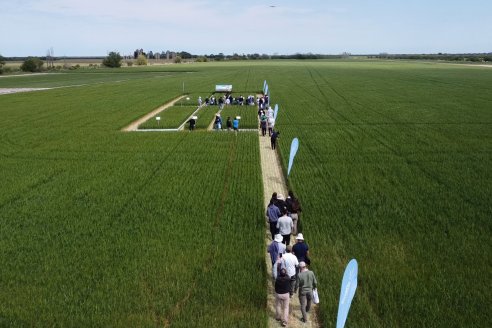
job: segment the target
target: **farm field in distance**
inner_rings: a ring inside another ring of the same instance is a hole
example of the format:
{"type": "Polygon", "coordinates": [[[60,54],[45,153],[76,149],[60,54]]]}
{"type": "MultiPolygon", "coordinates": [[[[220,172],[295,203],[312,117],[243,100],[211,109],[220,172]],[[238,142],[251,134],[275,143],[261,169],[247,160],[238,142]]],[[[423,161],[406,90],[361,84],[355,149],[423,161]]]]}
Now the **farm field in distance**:
{"type": "MultiPolygon", "coordinates": [[[[258,94],[266,78],[270,87],[272,101],[280,106],[276,127],[281,131],[280,150],[285,172],[291,138],[298,137],[301,144],[288,182],[302,202],[302,229],[312,255],[312,267],[319,281],[321,319],[325,327],[335,327],[342,272],[351,257],[359,262],[359,285],[347,321],[347,327],[491,327],[489,311],[492,306],[492,221],[492,69],[442,64],[356,61],[249,61],[85,71],[48,75],[0,78],[0,87],[72,87],[0,96],[0,264],[0,326],[76,326],[259,327],[267,325],[264,224],[258,138],[255,133],[215,133],[203,131],[180,133],[123,133],[119,129],[181,94],[184,85],[192,100],[212,94],[215,84],[229,84],[244,94],[258,94]]],[[[209,124],[214,111],[206,108],[205,115],[209,124]]]]}

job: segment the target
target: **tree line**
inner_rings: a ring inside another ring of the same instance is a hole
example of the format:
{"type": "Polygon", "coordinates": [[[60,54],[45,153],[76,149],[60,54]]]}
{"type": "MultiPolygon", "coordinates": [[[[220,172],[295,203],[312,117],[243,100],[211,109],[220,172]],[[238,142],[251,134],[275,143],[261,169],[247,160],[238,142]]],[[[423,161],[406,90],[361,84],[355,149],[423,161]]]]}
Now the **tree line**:
{"type": "Polygon", "coordinates": [[[366,56],[369,58],[386,59],[392,59],[415,60],[432,60],[455,61],[483,62],[492,62],[492,53],[463,54],[446,54],[442,53],[434,54],[394,54],[380,53],[382,54],[366,56]]]}

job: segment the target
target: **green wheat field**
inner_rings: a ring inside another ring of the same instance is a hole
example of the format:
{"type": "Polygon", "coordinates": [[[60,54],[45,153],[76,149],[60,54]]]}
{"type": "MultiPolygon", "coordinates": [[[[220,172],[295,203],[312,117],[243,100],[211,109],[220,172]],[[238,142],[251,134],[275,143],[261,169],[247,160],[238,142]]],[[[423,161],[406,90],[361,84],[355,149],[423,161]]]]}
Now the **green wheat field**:
{"type": "MultiPolygon", "coordinates": [[[[255,132],[221,133],[206,131],[217,110],[210,106],[199,112],[196,132],[121,132],[122,128],[145,114],[183,94],[183,86],[193,105],[160,114],[171,127],[177,127],[193,110],[197,96],[207,97],[213,93],[215,84],[233,84],[234,94],[257,95],[268,80],[272,102],[280,107],[276,126],[282,133],[278,144],[285,173],[292,138],[299,137],[300,146],[288,184],[302,201],[302,231],[311,250],[312,269],[318,277],[320,297],[319,314],[324,327],[335,327],[342,273],[349,260],[355,257],[359,264],[358,286],[346,327],[491,327],[492,299],[492,69],[433,63],[368,61],[274,61],[209,63],[142,68],[82,70],[67,73],[0,78],[0,88],[29,87],[54,89],[0,96],[0,327],[267,327],[267,279],[265,260],[265,223],[258,136],[255,132]]],[[[227,110],[228,117],[239,114],[248,119],[246,126],[255,128],[256,106],[227,110]]]]}

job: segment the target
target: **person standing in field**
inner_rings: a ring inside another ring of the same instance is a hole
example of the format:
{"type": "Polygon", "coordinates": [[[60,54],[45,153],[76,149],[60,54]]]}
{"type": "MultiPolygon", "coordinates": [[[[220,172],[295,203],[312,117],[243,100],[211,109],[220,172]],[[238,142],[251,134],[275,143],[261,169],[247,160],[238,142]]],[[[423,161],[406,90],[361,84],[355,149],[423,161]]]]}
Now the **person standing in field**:
{"type": "Polygon", "coordinates": [[[299,261],[302,261],[309,265],[311,262],[309,256],[309,248],[307,244],[305,243],[304,238],[302,233],[299,233],[296,237],[296,243],[293,247],[293,252],[299,261]]]}
{"type": "Polygon", "coordinates": [[[238,132],[239,128],[239,119],[236,117],[233,121],[233,128],[236,133],[238,132]]]}
{"type": "Polygon", "coordinates": [[[283,243],[288,246],[290,243],[290,238],[292,230],[293,224],[292,219],[288,216],[287,215],[287,211],[284,207],[281,211],[282,215],[278,220],[276,226],[283,238],[283,243]]]}
{"type": "Polygon", "coordinates": [[[224,106],[224,99],[222,96],[218,99],[218,103],[220,110],[222,110],[224,106]]]}
{"type": "Polygon", "coordinates": [[[289,190],[288,195],[289,195],[286,200],[286,204],[289,215],[292,219],[294,224],[293,233],[294,235],[298,233],[299,212],[301,212],[302,211],[300,205],[299,200],[295,197],[293,192],[289,190]]]}
{"type": "Polygon", "coordinates": [[[278,131],[273,131],[272,135],[271,136],[271,146],[274,151],[276,149],[277,141],[278,137],[279,139],[280,132],[278,131]]]}
{"type": "Polygon", "coordinates": [[[274,118],[274,111],[270,105],[267,111],[267,116],[273,118],[274,118]]]}
{"type": "Polygon", "coordinates": [[[288,323],[289,313],[289,305],[290,299],[289,295],[290,285],[290,279],[288,276],[286,269],[282,268],[279,275],[275,278],[276,308],[276,320],[281,322],[282,326],[286,327],[288,323]]]}
{"type": "Polygon", "coordinates": [[[274,203],[272,200],[271,200],[267,208],[266,213],[270,227],[271,237],[272,235],[272,240],[273,240],[278,231],[277,228],[277,223],[281,213],[279,209],[274,203]]]}
{"type": "Polygon", "coordinates": [[[215,122],[215,127],[217,131],[221,130],[222,128],[222,121],[220,113],[218,113],[217,115],[216,113],[215,122]]]}
{"type": "Polygon", "coordinates": [[[274,239],[268,247],[267,251],[270,255],[272,263],[273,266],[277,260],[285,253],[286,247],[282,242],[283,238],[280,234],[276,234],[274,239]]]}
{"type": "Polygon", "coordinates": [[[230,117],[228,117],[226,123],[227,130],[230,131],[232,130],[232,122],[230,117]]]}
{"type": "Polygon", "coordinates": [[[188,121],[189,125],[189,131],[193,131],[195,127],[196,123],[196,121],[194,117],[193,117],[188,121]]]}
{"type": "Polygon", "coordinates": [[[305,262],[301,261],[299,264],[300,271],[297,276],[296,285],[295,289],[299,291],[299,299],[301,307],[302,318],[301,319],[302,322],[308,322],[307,314],[310,310],[311,304],[313,297],[313,289],[317,288],[317,281],[315,276],[313,272],[308,269],[305,262]]]}
{"type": "Polygon", "coordinates": [[[198,105],[201,106],[202,104],[202,100],[201,96],[199,96],[198,101],[198,105]]]}

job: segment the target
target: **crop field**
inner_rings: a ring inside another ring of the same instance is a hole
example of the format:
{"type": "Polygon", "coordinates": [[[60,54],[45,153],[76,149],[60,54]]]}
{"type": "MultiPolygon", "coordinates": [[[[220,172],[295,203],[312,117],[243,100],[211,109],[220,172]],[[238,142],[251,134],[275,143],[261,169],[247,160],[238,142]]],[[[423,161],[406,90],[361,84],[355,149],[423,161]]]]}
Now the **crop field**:
{"type": "Polygon", "coordinates": [[[140,125],[138,129],[148,129],[171,128],[178,128],[181,124],[185,123],[187,119],[191,116],[191,114],[197,110],[197,106],[173,106],[166,109],[162,112],[149,119],[148,121],[140,125]],[[160,121],[156,120],[156,117],[160,117],[160,121]]]}
{"type": "MultiPolygon", "coordinates": [[[[217,327],[265,327],[267,323],[263,196],[257,134],[251,133],[144,133],[120,132],[122,127],[182,94],[184,83],[191,107],[212,93],[216,84],[228,83],[246,94],[257,94],[267,79],[271,92],[271,101],[280,105],[276,126],[281,132],[279,147],[285,171],[291,139],[298,136],[300,147],[288,183],[302,202],[301,226],[312,255],[312,268],[318,277],[321,302],[319,313],[324,326],[334,328],[343,269],[352,257],[359,261],[359,283],[346,327],[491,327],[492,298],[492,69],[442,64],[354,61],[262,61],[211,63],[70,73],[0,78],[0,87],[74,87],[0,96],[0,326],[217,327]]],[[[198,126],[205,130],[218,108],[210,105],[199,110],[198,126]]],[[[234,109],[251,110],[256,129],[256,107],[230,106],[234,109]]],[[[249,113],[241,113],[243,129],[249,113]]]]}
{"type": "Polygon", "coordinates": [[[237,116],[241,116],[239,127],[241,129],[253,129],[258,128],[259,124],[258,123],[258,113],[257,115],[258,107],[256,106],[239,106],[236,105],[232,106],[225,106],[221,113],[224,123],[228,116],[232,119],[237,116]]]}

